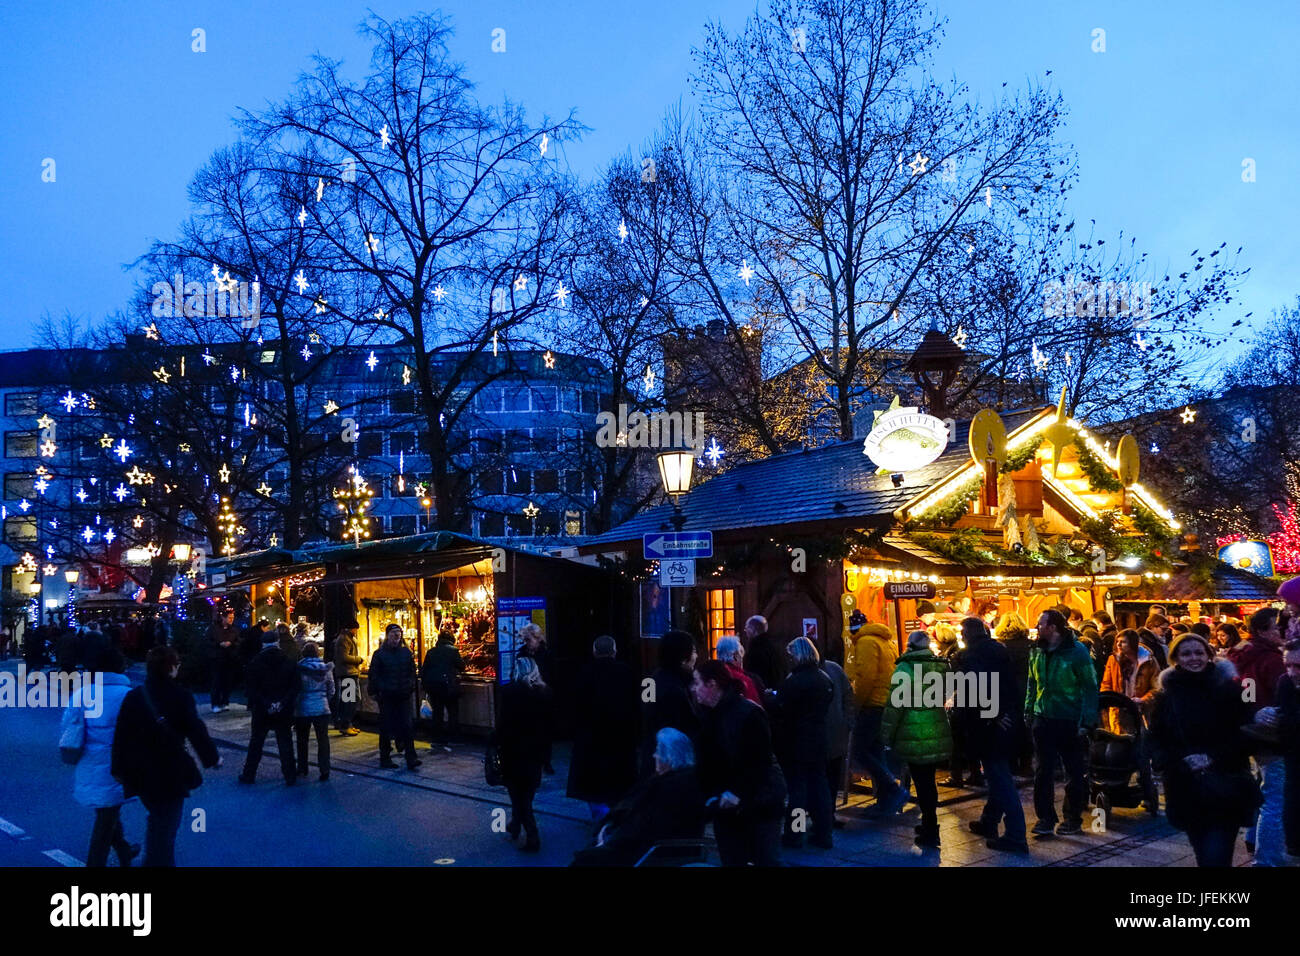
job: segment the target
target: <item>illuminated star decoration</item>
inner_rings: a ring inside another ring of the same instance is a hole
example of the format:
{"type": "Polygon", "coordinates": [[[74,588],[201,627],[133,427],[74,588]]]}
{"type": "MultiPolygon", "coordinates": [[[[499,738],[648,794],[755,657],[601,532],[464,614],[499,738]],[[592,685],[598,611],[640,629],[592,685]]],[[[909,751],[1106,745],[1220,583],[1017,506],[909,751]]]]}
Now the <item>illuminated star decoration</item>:
{"type": "Polygon", "coordinates": [[[314,306],[316,314],[324,314],[327,310],[327,300],[323,297],[318,297],[314,302],[314,306]]]}
{"type": "Polygon", "coordinates": [[[22,568],[27,571],[35,571],[36,567],[36,559],[30,553],[24,552],[21,561],[22,568]]]}
{"type": "Polygon", "coordinates": [[[433,291],[433,294],[440,304],[447,294],[447,291],[439,283],[433,291]]]}
{"type": "Polygon", "coordinates": [[[257,487],[256,492],[266,497],[270,497],[272,493],[272,487],[264,481],[257,487]]]}
{"type": "Polygon", "coordinates": [[[40,444],[40,452],[43,457],[54,457],[57,450],[57,446],[52,440],[48,440],[40,444]]]}
{"type": "Polygon", "coordinates": [[[551,351],[548,350],[543,356],[546,369],[553,369],[555,366],[555,358],[551,351]]]}
{"type": "Polygon", "coordinates": [[[218,476],[223,483],[228,483],[231,476],[231,472],[226,463],[223,463],[218,472],[218,476]]]}
{"type": "Polygon", "coordinates": [[[514,289],[517,291],[526,291],[527,277],[523,275],[519,275],[514,282],[514,289]]]}
{"type": "Polygon", "coordinates": [[[313,354],[310,349],[305,343],[300,353],[304,361],[310,360],[313,354]]]}
{"type": "Polygon", "coordinates": [[[297,218],[300,226],[305,226],[307,215],[305,210],[305,206],[300,206],[300,212],[297,218]]]}
{"type": "Polygon", "coordinates": [[[387,149],[390,142],[390,138],[387,124],[385,123],[381,129],[380,134],[381,149],[387,149]]]}
{"type": "Polygon", "coordinates": [[[117,447],[113,449],[113,453],[117,455],[123,464],[133,454],[133,450],[126,444],[124,439],[121,439],[117,447]]]}
{"type": "MultiPolygon", "coordinates": [[[[95,410],[95,401],[93,397],[83,392],[81,396],[83,406],[88,410],[95,410]]],[[[182,375],[184,359],[182,355],[182,375]]]]}
{"type": "Polygon", "coordinates": [[[302,269],[299,269],[292,281],[297,285],[300,294],[305,292],[309,284],[302,269]]]}
{"type": "Polygon", "coordinates": [[[1180,415],[1181,420],[1185,424],[1191,424],[1195,419],[1197,412],[1191,409],[1188,405],[1180,415]]]}
{"type": "Polygon", "coordinates": [[[1135,343],[1138,347],[1140,351],[1144,352],[1147,350],[1148,344],[1142,337],[1141,332],[1140,331],[1136,333],[1135,343]]]}
{"type": "Polygon", "coordinates": [[[49,415],[42,415],[37,421],[38,427],[43,430],[49,428],[54,425],[54,421],[49,415]]]}
{"type": "Polygon", "coordinates": [[[1160,451],[1158,444],[1153,442],[1150,447],[1150,452],[1153,454],[1158,454],[1160,451]]]}
{"type": "Polygon", "coordinates": [[[37,480],[34,484],[34,488],[38,494],[43,495],[48,488],[50,483],[46,478],[42,477],[37,480]]]}
{"type": "Polygon", "coordinates": [[[561,280],[556,291],[553,295],[559,302],[562,307],[567,305],[567,297],[571,294],[571,290],[568,290],[561,280]]]}
{"type": "Polygon", "coordinates": [[[240,377],[240,369],[236,366],[232,365],[230,368],[231,378],[233,382],[237,382],[240,377]]]}
{"type": "Polygon", "coordinates": [[[750,278],[755,274],[755,270],[748,266],[747,259],[743,259],[742,262],[742,267],[738,274],[748,288],[750,278]]]}
{"type": "Polygon", "coordinates": [[[322,201],[324,189],[323,177],[318,177],[318,181],[316,191],[316,202],[322,201]]]}
{"type": "Polygon", "coordinates": [[[926,166],[930,159],[919,152],[918,152],[913,160],[908,165],[911,170],[913,176],[918,175],[926,171],[926,166]]]}
{"type": "Polygon", "coordinates": [[[1037,370],[1044,370],[1050,363],[1050,358],[1044,353],[1039,350],[1036,342],[1032,344],[1032,350],[1031,355],[1033,364],[1037,370]]]}
{"type": "Polygon", "coordinates": [[[206,350],[201,357],[206,365],[210,366],[216,363],[217,359],[206,350]]]}
{"type": "Polygon", "coordinates": [[[104,538],[107,543],[111,544],[112,542],[117,536],[113,529],[109,527],[104,533],[104,538]]]}
{"type": "Polygon", "coordinates": [[[45,576],[50,577],[57,573],[58,567],[53,564],[47,564],[44,568],[44,572],[45,576]]]}
{"type": "Polygon", "coordinates": [[[723,448],[719,445],[716,436],[712,438],[708,447],[704,453],[704,457],[708,458],[712,467],[717,467],[719,461],[724,454],[723,448]]]}
{"type": "Polygon", "coordinates": [[[89,496],[89,495],[84,488],[79,488],[75,495],[81,503],[85,504],[84,503],[89,496]]]}
{"type": "Polygon", "coordinates": [[[272,533],[269,542],[269,546],[273,548],[278,546],[278,536],[276,533],[272,533]]]}
{"type": "Polygon", "coordinates": [[[960,325],[953,337],[953,342],[960,348],[964,350],[969,336],[960,325]]]}
{"type": "Polygon", "coordinates": [[[414,486],[416,496],[421,498],[425,497],[427,490],[427,484],[423,482],[417,482],[414,486]]]}
{"type": "Polygon", "coordinates": [[[189,443],[183,443],[178,446],[178,451],[181,453],[188,453],[191,451],[191,447],[189,443]]]}
{"type": "Polygon", "coordinates": [[[20,501],[18,506],[21,511],[25,514],[31,507],[31,503],[25,498],[20,501]]]}
{"type": "Polygon", "coordinates": [[[624,220],[621,220],[618,230],[618,234],[621,241],[625,241],[629,233],[624,220]]]}
{"type": "Polygon", "coordinates": [[[368,249],[372,254],[377,252],[379,244],[378,242],[372,234],[368,233],[367,236],[366,245],[368,249]]]}
{"type": "Polygon", "coordinates": [[[640,304],[641,308],[645,308],[648,304],[649,301],[647,297],[643,295],[640,299],[640,304]]]}
{"type": "Polygon", "coordinates": [[[64,405],[67,412],[70,413],[77,407],[79,403],[77,399],[70,390],[67,394],[60,399],[60,403],[64,405]]]}
{"type": "Polygon", "coordinates": [[[1058,405],[1056,420],[1044,430],[1045,437],[1053,444],[1052,473],[1055,476],[1064,449],[1074,441],[1074,435],[1068,424],[1068,416],[1066,410],[1066,387],[1062,386],[1061,395],[1058,405]]]}
{"type": "Polygon", "coordinates": [[[152,323],[151,324],[143,328],[147,338],[151,340],[159,340],[160,338],[156,324],[152,323]]]}
{"type": "Polygon", "coordinates": [[[333,399],[329,399],[323,407],[325,414],[330,415],[337,413],[340,407],[333,399]]]}
{"type": "Polygon", "coordinates": [[[543,157],[546,155],[549,143],[548,134],[544,132],[542,139],[539,145],[540,153],[543,157]]]}
{"type": "Polygon", "coordinates": [[[540,510],[534,503],[530,501],[529,505],[523,509],[523,514],[531,519],[535,519],[540,512],[540,510]]]}
{"type": "Polygon", "coordinates": [[[100,446],[101,448],[105,449],[112,448],[113,440],[108,433],[104,433],[99,440],[100,446]]]}
{"type": "Polygon", "coordinates": [[[90,543],[95,537],[95,532],[87,524],[81,533],[81,536],[86,543],[90,543]]]}
{"type": "Polygon", "coordinates": [[[406,385],[410,384],[411,378],[411,371],[409,366],[403,366],[402,377],[402,383],[406,385]]]}
{"type": "Polygon", "coordinates": [[[373,350],[371,350],[364,364],[366,365],[371,372],[373,372],[379,362],[373,350]]]}
{"type": "Polygon", "coordinates": [[[144,517],[141,515],[136,515],[133,520],[133,527],[137,529],[143,528],[144,521],[144,517]]]}
{"type": "Polygon", "coordinates": [[[321,344],[321,339],[319,333],[315,332],[310,332],[309,335],[309,342],[312,344],[321,344]]]}
{"type": "Polygon", "coordinates": [[[377,320],[382,320],[386,318],[387,314],[383,309],[379,309],[373,314],[377,320]]]}
{"type": "Polygon", "coordinates": [[[161,366],[158,370],[153,371],[154,377],[165,384],[169,381],[170,373],[166,370],[165,366],[161,366]]]}
{"type": "Polygon", "coordinates": [[[114,490],[113,493],[118,499],[119,503],[132,493],[130,491],[124,484],[120,483],[114,490]]]}
{"type": "Polygon", "coordinates": [[[644,382],[647,393],[648,392],[653,389],[656,376],[653,368],[649,365],[647,365],[644,377],[644,382]]]}
{"type": "Polygon", "coordinates": [[[133,467],[125,476],[131,485],[137,485],[143,483],[145,473],[140,470],[137,464],[133,467]]]}

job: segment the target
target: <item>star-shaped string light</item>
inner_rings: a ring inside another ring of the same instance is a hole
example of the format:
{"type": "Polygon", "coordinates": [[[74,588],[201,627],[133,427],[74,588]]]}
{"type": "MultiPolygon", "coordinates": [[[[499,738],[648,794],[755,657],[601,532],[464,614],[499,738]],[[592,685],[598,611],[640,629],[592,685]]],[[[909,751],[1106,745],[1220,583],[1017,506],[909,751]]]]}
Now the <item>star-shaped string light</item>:
{"type": "Polygon", "coordinates": [[[112,438],[106,431],[99,440],[100,447],[104,449],[108,449],[112,447],[113,442],[112,438]]]}
{"type": "Polygon", "coordinates": [[[1189,407],[1191,406],[1186,406],[1184,410],[1179,416],[1184,424],[1191,424],[1195,419],[1197,412],[1189,407]]]}
{"type": "Polygon", "coordinates": [[[543,357],[546,369],[555,369],[555,358],[552,352],[548,350],[543,357]]]}
{"type": "Polygon", "coordinates": [[[402,377],[402,384],[409,385],[411,381],[411,371],[409,366],[403,366],[402,377]]]}
{"type": "Polygon", "coordinates": [[[145,473],[141,471],[138,465],[134,465],[132,469],[124,475],[131,485],[136,485],[143,484],[145,473]]]}
{"type": "Polygon", "coordinates": [[[94,530],[88,525],[86,525],[80,535],[87,544],[94,540],[95,534],[94,530]]]}
{"type": "Polygon", "coordinates": [[[269,484],[264,480],[256,489],[257,492],[265,497],[270,497],[273,490],[269,484]]]}
{"type": "Polygon", "coordinates": [[[40,495],[44,495],[50,484],[49,480],[41,476],[34,484],[34,490],[40,495]]]}
{"type": "Polygon", "coordinates": [[[183,453],[191,453],[191,445],[188,443],[181,443],[178,447],[178,452],[183,453]]]}
{"type": "Polygon", "coordinates": [[[922,153],[918,152],[915,157],[908,165],[911,170],[913,176],[926,172],[926,166],[929,161],[929,157],[925,157],[922,153]]]}
{"type": "Polygon", "coordinates": [[[433,295],[440,304],[448,293],[441,284],[437,284],[433,291],[433,295]]]}
{"type": "Polygon", "coordinates": [[[331,415],[335,414],[339,411],[340,407],[333,399],[329,399],[323,406],[324,412],[327,415],[331,415]]]}
{"type": "Polygon", "coordinates": [[[540,510],[534,503],[530,501],[529,505],[522,510],[523,514],[531,520],[536,518],[540,511],[540,510]]]}
{"type": "Polygon", "coordinates": [[[46,414],[37,419],[37,424],[40,429],[44,430],[49,428],[54,424],[54,420],[46,414]]]}
{"type": "Polygon", "coordinates": [[[143,515],[137,514],[133,519],[132,523],[134,528],[138,529],[142,528],[144,523],[144,519],[143,515]]]}
{"type": "Polygon", "coordinates": [[[366,243],[367,249],[373,254],[378,251],[379,241],[370,233],[368,233],[366,243]]]}
{"type": "Polygon", "coordinates": [[[559,303],[562,307],[567,305],[567,297],[571,294],[571,290],[567,289],[562,281],[558,285],[557,290],[553,293],[553,297],[559,301],[559,303]]]}
{"type": "Polygon", "coordinates": [[[113,449],[113,453],[119,457],[122,464],[133,454],[133,450],[126,444],[124,439],[121,439],[117,447],[113,449]]]}
{"type": "Polygon", "coordinates": [[[32,507],[30,502],[25,498],[23,498],[18,505],[19,508],[24,514],[32,507]]]}
{"type": "Polygon", "coordinates": [[[964,350],[969,337],[963,328],[960,325],[953,337],[953,342],[960,348],[964,350]]]}
{"type": "Polygon", "coordinates": [[[223,462],[221,466],[218,470],[218,475],[222,483],[228,483],[230,480],[231,472],[227,464],[223,462]]]}
{"type": "Polygon", "coordinates": [[[742,267],[739,272],[738,275],[744,282],[747,287],[749,286],[749,281],[755,273],[754,269],[748,265],[746,258],[742,262],[742,267]]]}
{"type": "Polygon", "coordinates": [[[313,354],[307,344],[304,345],[300,353],[304,361],[310,360],[313,354]]]}
{"type": "Polygon", "coordinates": [[[64,405],[67,412],[71,413],[79,404],[77,397],[70,391],[58,401],[64,405]]]}
{"type": "Polygon", "coordinates": [[[302,269],[300,269],[295,275],[292,280],[297,287],[300,294],[304,293],[309,286],[309,283],[302,269]]]}
{"type": "Polygon", "coordinates": [[[37,567],[36,559],[33,555],[25,551],[20,560],[21,566],[24,571],[35,571],[37,567]]]}
{"type": "Polygon", "coordinates": [[[206,366],[210,366],[216,363],[217,359],[209,352],[206,350],[201,356],[206,366]]]}
{"type": "Polygon", "coordinates": [[[724,455],[724,451],[718,442],[716,436],[712,438],[708,447],[703,454],[710,462],[712,466],[717,467],[719,461],[724,455]]]}
{"type": "Polygon", "coordinates": [[[618,234],[621,241],[625,241],[629,233],[624,220],[621,220],[618,230],[618,234]]]}
{"type": "Polygon", "coordinates": [[[160,340],[159,331],[155,323],[151,323],[147,326],[143,327],[143,330],[147,338],[151,340],[160,340]]]}
{"type": "Polygon", "coordinates": [[[56,565],[50,563],[43,568],[45,577],[52,577],[56,574],[58,569],[56,565]]]}
{"type": "Polygon", "coordinates": [[[373,350],[371,350],[365,362],[365,364],[372,373],[377,366],[379,361],[376,356],[373,350]]]}
{"type": "Polygon", "coordinates": [[[119,503],[132,493],[126,485],[120,483],[112,492],[118,499],[119,503]]]}
{"type": "Polygon", "coordinates": [[[47,440],[40,444],[40,452],[43,457],[51,458],[55,456],[57,450],[57,446],[55,442],[51,440],[47,440]]]}
{"type": "Polygon", "coordinates": [[[300,226],[304,226],[307,218],[307,214],[305,210],[305,205],[300,205],[300,212],[297,218],[300,226]]]}
{"type": "Polygon", "coordinates": [[[514,281],[513,286],[516,291],[526,291],[527,281],[527,276],[523,275],[518,275],[514,281]]]}
{"type": "Polygon", "coordinates": [[[89,495],[84,488],[79,488],[75,495],[80,502],[84,504],[89,495]]]}
{"type": "Polygon", "coordinates": [[[1035,341],[1032,345],[1031,356],[1033,364],[1037,370],[1044,370],[1050,363],[1050,357],[1040,351],[1035,341]]]}
{"type": "Polygon", "coordinates": [[[644,380],[645,388],[647,392],[653,389],[656,378],[655,372],[651,366],[647,364],[644,376],[644,380]]]}
{"type": "Polygon", "coordinates": [[[232,365],[230,368],[231,378],[232,382],[238,382],[241,376],[240,369],[236,366],[232,365]]]}
{"type": "Polygon", "coordinates": [[[327,300],[323,297],[317,297],[313,304],[314,304],[315,314],[324,314],[327,310],[327,300]]]}
{"type": "Polygon", "coordinates": [[[111,528],[106,529],[103,536],[106,543],[111,544],[112,542],[117,536],[116,532],[111,528]]]}

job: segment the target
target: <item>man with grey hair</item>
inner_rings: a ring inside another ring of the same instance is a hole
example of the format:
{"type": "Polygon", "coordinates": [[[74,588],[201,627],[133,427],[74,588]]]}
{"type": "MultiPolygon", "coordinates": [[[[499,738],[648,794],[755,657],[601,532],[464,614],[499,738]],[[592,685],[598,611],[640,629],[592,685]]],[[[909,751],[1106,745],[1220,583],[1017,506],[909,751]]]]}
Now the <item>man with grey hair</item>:
{"type": "Polygon", "coordinates": [[[671,727],[664,727],[657,733],[654,755],[655,773],[639,784],[613,808],[600,825],[594,846],[578,851],[573,859],[573,866],[603,866],[632,865],[657,843],[668,840],[701,838],[704,831],[704,798],[696,775],[694,746],[686,735],[671,727]]]}
{"type": "Polygon", "coordinates": [[[768,631],[768,623],[765,617],[755,614],[747,620],[744,629],[747,640],[745,655],[748,660],[748,669],[756,674],[766,688],[778,688],[788,672],[782,646],[768,631]]]}
{"type": "Polygon", "coordinates": [[[751,676],[743,670],[744,649],[738,637],[729,635],[719,639],[715,648],[715,658],[725,664],[740,686],[742,695],[756,704],[762,704],[760,694],[751,676]]]}

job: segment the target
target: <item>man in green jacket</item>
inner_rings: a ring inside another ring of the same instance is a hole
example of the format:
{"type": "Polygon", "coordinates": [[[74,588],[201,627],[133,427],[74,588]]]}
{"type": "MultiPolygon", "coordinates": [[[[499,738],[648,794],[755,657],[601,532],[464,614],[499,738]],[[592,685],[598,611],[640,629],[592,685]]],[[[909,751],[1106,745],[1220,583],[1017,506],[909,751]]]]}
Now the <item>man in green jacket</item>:
{"type": "Polygon", "coordinates": [[[1090,731],[1096,726],[1098,717],[1098,685],[1091,657],[1086,647],[1075,639],[1064,616],[1056,609],[1042,612],[1038,622],[1038,645],[1031,651],[1025,701],[1025,718],[1032,728],[1036,764],[1035,771],[1034,802],[1037,820],[1031,831],[1038,836],[1076,834],[1081,832],[1083,812],[1086,808],[1085,751],[1090,731]],[[1064,764],[1066,775],[1065,797],[1062,809],[1064,821],[1059,824],[1055,805],[1055,771],[1058,759],[1064,764]]]}

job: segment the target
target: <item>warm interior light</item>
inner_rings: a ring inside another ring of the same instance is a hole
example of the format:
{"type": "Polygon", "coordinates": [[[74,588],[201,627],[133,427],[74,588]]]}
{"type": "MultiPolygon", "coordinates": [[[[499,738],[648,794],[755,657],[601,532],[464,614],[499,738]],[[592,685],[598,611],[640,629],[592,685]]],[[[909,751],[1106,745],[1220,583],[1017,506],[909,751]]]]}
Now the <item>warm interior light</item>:
{"type": "Polygon", "coordinates": [[[659,453],[658,460],[662,483],[666,494],[673,497],[686,493],[690,487],[695,453],[689,449],[669,449],[659,453]]]}
{"type": "Polygon", "coordinates": [[[173,558],[178,561],[182,562],[189,561],[191,554],[191,545],[188,543],[175,543],[172,548],[173,558]]]}
{"type": "Polygon", "coordinates": [[[69,585],[75,585],[79,578],[79,571],[76,569],[68,569],[64,574],[66,580],[69,585]]]}

